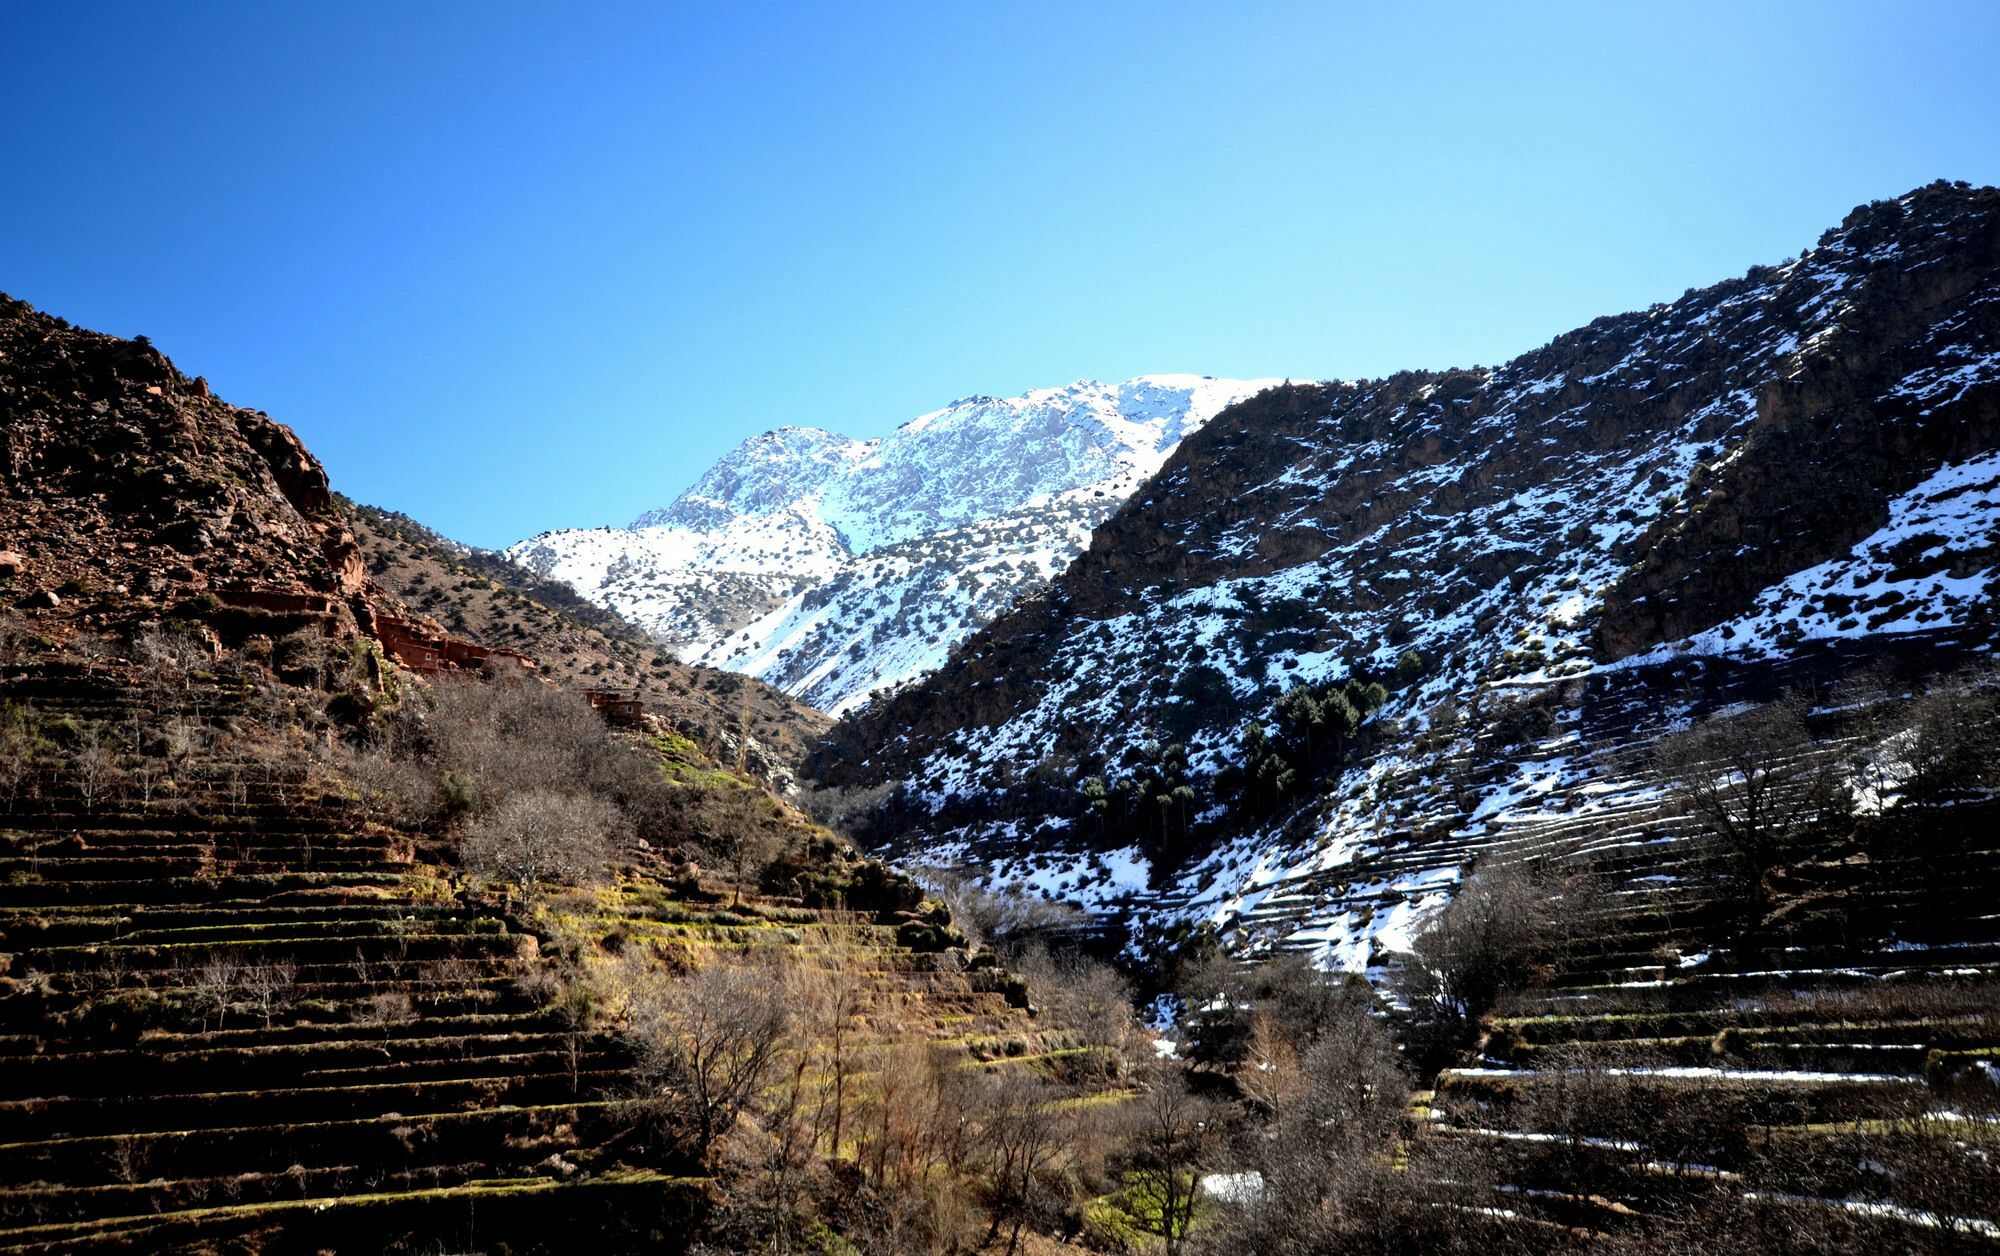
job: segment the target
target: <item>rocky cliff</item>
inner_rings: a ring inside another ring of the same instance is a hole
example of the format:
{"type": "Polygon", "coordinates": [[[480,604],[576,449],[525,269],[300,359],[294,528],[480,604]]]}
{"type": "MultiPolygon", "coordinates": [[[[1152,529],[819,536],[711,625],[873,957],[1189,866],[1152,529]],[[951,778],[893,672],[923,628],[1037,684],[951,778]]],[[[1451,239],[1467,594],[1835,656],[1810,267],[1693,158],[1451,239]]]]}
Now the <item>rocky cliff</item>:
{"type": "Polygon", "coordinates": [[[16,555],[7,600],[29,610],[60,611],[67,622],[103,630],[176,613],[212,618],[219,605],[238,604],[250,614],[249,594],[320,598],[337,631],[350,632],[370,614],[372,591],[355,540],[335,510],[324,472],[289,429],[260,412],[229,405],[212,395],[204,379],[189,379],[145,339],[129,341],[78,329],[0,296],[0,400],[6,420],[0,440],[0,544],[16,555]]]}

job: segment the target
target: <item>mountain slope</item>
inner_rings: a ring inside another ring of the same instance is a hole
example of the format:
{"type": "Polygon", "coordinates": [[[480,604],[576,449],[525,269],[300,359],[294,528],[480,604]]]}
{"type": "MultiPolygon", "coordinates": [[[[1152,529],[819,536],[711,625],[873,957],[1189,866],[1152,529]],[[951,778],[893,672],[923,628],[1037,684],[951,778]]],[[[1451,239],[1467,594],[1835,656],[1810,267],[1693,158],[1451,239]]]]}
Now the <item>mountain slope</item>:
{"type": "Polygon", "coordinates": [[[212,395],[205,380],[187,378],[145,340],[128,341],[79,329],[0,295],[0,396],[6,421],[0,432],[0,549],[8,550],[7,600],[95,630],[118,629],[148,618],[212,613],[238,594],[279,593],[320,601],[334,631],[352,634],[371,613],[371,591],[358,550],[335,511],[324,473],[289,429],[259,412],[230,406],[212,395]]]}
{"type": "MultiPolygon", "coordinates": [[[[1941,184],[1859,209],[1800,259],[1572,332],[1496,370],[1406,373],[1382,380],[1273,390],[1227,412],[1184,443],[1052,586],[964,643],[945,670],[846,719],[816,770],[837,787],[900,786],[877,831],[911,857],[972,863],[1083,902],[1149,904],[1156,918],[1240,922],[1283,883],[1323,873],[1327,891],[1359,881],[1372,852],[1406,848],[1368,936],[1410,921],[1387,907],[1434,905],[1483,835],[1651,720],[1795,668],[1835,673],[1871,651],[1987,649],[1995,636],[1993,483],[2000,468],[2000,193],[1941,184]],[[1301,684],[1324,686],[1353,675],[1400,688],[1356,739],[1350,766],[1310,753],[1289,804],[1273,813],[1245,781],[1251,724],[1284,734],[1277,700],[1301,684]],[[1580,739],[1567,755],[1527,755],[1521,740],[1541,720],[1580,739]],[[1097,807],[1082,785],[1100,773],[1114,789],[1097,807]],[[1147,744],[1185,743],[1186,768],[1147,744]]],[[[1297,944],[1326,946],[1347,905],[1338,896],[1299,902],[1266,922],[1297,944]]]]}
{"type": "Polygon", "coordinates": [[[8,412],[0,437],[0,582],[6,601],[28,614],[34,631],[62,642],[79,633],[98,644],[165,626],[211,656],[257,637],[273,649],[299,634],[373,648],[378,658],[397,659],[395,624],[428,638],[527,654],[564,683],[626,689],[724,759],[786,785],[807,746],[827,725],[824,716],[751,679],[678,664],[610,615],[501,561],[456,545],[403,518],[355,507],[331,492],[324,471],[291,431],[263,414],[218,400],[203,380],[186,378],[153,346],[78,329],[13,300],[0,297],[0,391],[8,412]]]}
{"type": "Polygon", "coordinates": [[[613,613],[581,599],[566,586],[541,579],[503,557],[454,543],[404,516],[341,500],[341,505],[371,577],[386,590],[456,634],[486,647],[518,650],[538,660],[543,674],[568,687],[613,689],[632,696],[723,761],[788,789],[807,750],[830,724],[826,716],[758,681],[728,672],[685,665],[613,613]]]}
{"type": "Polygon", "coordinates": [[[1114,385],[1086,382],[1005,399],[974,396],[908,422],[884,439],[862,442],[810,428],[782,428],[748,440],[665,509],[647,513],[628,528],[545,533],[508,549],[509,556],[655,633],[691,660],[750,673],[829,710],[844,709],[937,663],[945,649],[1047,579],[1078,551],[1089,530],[1166,457],[1176,443],[1227,405],[1272,383],[1151,375],[1114,385]],[[889,609],[929,610],[923,620],[889,609]]]}
{"type": "MultiPolygon", "coordinates": [[[[938,1126],[965,1147],[1056,1103],[1120,1103],[1127,1061],[1029,1003],[1030,982],[974,948],[912,881],[868,860],[655,717],[732,724],[738,747],[824,721],[752,679],[671,665],[598,611],[590,624],[536,601],[533,579],[403,519],[336,499],[305,447],[265,416],[224,405],[153,351],[0,301],[0,1012],[0,1252],[577,1251],[749,1250],[765,1245],[768,1209],[732,1150],[784,1141],[794,1174],[848,1182],[863,1111],[908,1112],[913,1078],[932,1077],[945,1095],[938,1126]],[[683,1044],[728,1043],[737,1098],[694,1121],[683,1044]],[[962,1090],[996,1062],[1093,1061],[1058,1088],[962,1090]],[[635,686],[658,707],[634,720],[560,692],[550,679],[635,686]]],[[[852,1251],[876,1213],[831,1192],[789,1196],[785,1224],[852,1251]]],[[[963,1155],[915,1162],[927,1198],[1000,1199],[1003,1168],[963,1155]]],[[[957,1231],[1000,1222],[953,1211],[957,1231]]]]}

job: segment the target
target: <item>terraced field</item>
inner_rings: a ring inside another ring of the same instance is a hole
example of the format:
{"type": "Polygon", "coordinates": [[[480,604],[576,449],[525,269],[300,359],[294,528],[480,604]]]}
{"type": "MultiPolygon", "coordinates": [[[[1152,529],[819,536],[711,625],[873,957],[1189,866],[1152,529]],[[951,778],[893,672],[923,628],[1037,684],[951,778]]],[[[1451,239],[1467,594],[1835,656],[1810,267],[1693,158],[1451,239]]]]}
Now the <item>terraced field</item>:
{"type": "MultiPolygon", "coordinates": [[[[1559,868],[1569,884],[1544,910],[1547,953],[1526,989],[1504,996],[1470,1058],[1437,1074],[1415,1107],[1412,1129],[1462,1177],[1491,1185],[1493,1214],[1571,1238],[1650,1243],[1693,1233],[1742,1236],[1748,1250],[1817,1250],[1870,1242],[1891,1251],[2000,1249],[2000,802],[1862,814],[1848,832],[1791,850],[1758,889],[1663,785],[1652,751],[1673,718],[1758,702],[1841,670],[1824,661],[1760,672],[1725,672],[1665,691],[1615,676],[1593,679],[1550,706],[1550,729],[1520,742],[1486,733],[1416,778],[1383,787],[1400,801],[1348,858],[1275,877],[1229,924],[1239,942],[1308,952],[1372,974],[1386,991],[1409,960],[1400,950],[1472,869],[1559,868]]],[[[1860,763],[1876,746],[1864,719],[1819,716],[1814,754],[1860,763]]]]}
{"type": "MultiPolygon", "coordinates": [[[[724,911],[634,873],[607,890],[576,896],[554,936],[542,912],[533,931],[493,893],[462,887],[443,854],[416,837],[368,824],[356,806],[291,771],[182,768],[174,788],[137,800],[138,757],[121,750],[108,770],[124,783],[86,799],[74,772],[58,771],[15,800],[0,825],[0,1250],[536,1250],[591,1234],[596,1250],[670,1249],[694,1235],[711,1193],[692,1165],[635,1149],[621,1101],[631,1093],[631,1058],[619,1039],[580,1028],[536,980],[545,947],[672,937],[690,951],[782,947],[862,977],[872,1008],[895,1008],[898,1031],[1021,1057],[1041,1048],[995,970],[968,970],[899,944],[896,925],[762,898],[724,911]]],[[[142,697],[131,677],[47,666],[13,677],[1,695],[72,735],[178,719],[217,728],[243,717],[245,693],[215,681],[142,697]]]]}
{"type": "Polygon", "coordinates": [[[1518,825],[1505,844],[1488,850],[1489,864],[1544,855],[1586,860],[1597,891],[1566,920],[1558,956],[1532,987],[1504,998],[1472,1062],[1437,1075],[1423,1136],[1460,1141],[1492,1172],[1499,1209],[1604,1234],[1657,1235],[1706,1215],[1710,1233],[1759,1234],[1772,1250],[1811,1250],[1828,1242],[1885,1244],[1889,1251],[1987,1249],[2000,1241],[2000,1087],[2000,806],[1864,820],[1851,841],[1803,855],[1767,879],[1769,902],[1746,907],[1744,887],[1725,878],[1719,851],[1655,805],[1611,805],[1590,824],[1563,815],[1518,825]]]}

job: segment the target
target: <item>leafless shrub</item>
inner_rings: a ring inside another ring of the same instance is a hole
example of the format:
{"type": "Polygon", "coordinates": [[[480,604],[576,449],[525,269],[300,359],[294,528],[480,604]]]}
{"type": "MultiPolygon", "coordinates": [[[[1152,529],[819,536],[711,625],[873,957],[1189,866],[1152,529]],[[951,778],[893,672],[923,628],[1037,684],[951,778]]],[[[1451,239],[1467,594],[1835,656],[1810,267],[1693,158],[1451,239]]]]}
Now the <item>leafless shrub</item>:
{"type": "Polygon", "coordinates": [[[106,1155],[115,1180],[130,1185],[146,1180],[151,1158],[147,1148],[138,1135],[122,1135],[115,1138],[106,1155]]]}
{"type": "Polygon", "coordinates": [[[481,806],[500,802],[508,792],[536,789],[590,789],[624,799],[635,786],[658,787],[657,776],[613,737],[601,719],[581,697],[528,678],[500,676],[489,680],[455,679],[439,683],[431,731],[440,765],[465,773],[479,788],[481,806]]]}
{"type": "Polygon", "coordinates": [[[1943,681],[1896,713],[1881,747],[1882,766],[1901,806],[1932,806],[1981,795],[2000,784],[2000,698],[1959,679],[1943,681]]]}
{"type": "Polygon", "coordinates": [[[32,637],[18,615],[10,610],[0,610],[0,664],[11,665],[21,660],[32,637]]]}
{"type": "Polygon", "coordinates": [[[843,834],[861,823],[896,791],[897,785],[891,781],[867,789],[855,788],[821,787],[808,791],[803,800],[803,808],[816,822],[843,834]]]}
{"type": "Polygon", "coordinates": [[[187,688],[195,672],[213,662],[214,655],[206,642],[190,633],[151,628],[139,632],[133,640],[132,661],[148,672],[158,693],[187,688]]]}
{"type": "Polygon", "coordinates": [[[916,868],[915,877],[942,900],[949,910],[953,924],[973,945],[989,947],[1015,956],[1043,935],[1075,927],[1086,920],[1083,912],[1071,905],[1020,892],[989,890],[957,870],[934,867],[916,868]]]}
{"type": "Polygon", "coordinates": [[[438,780],[415,761],[395,755],[383,746],[353,747],[344,742],[336,742],[330,753],[332,768],[355,789],[366,816],[380,823],[408,827],[420,827],[436,817],[444,804],[438,780]]]}
{"type": "Polygon", "coordinates": [[[272,642],[271,659],[280,677],[290,682],[316,688],[330,687],[340,662],[337,651],[323,633],[309,629],[302,629],[272,642]]]}
{"type": "Polygon", "coordinates": [[[1654,755],[1656,767],[1677,800],[1703,824],[1755,883],[1780,862],[1791,842],[1806,830],[1842,814],[1851,804],[1838,755],[1814,738],[1806,722],[1811,703],[1803,694],[1791,693],[1750,712],[1708,720],[1660,742],[1654,755]]]}
{"type": "Polygon", "coordinates": [[[1534,961],[1549,945],[1550,923],[1561,909],[1561,887],[1545,871],[1520,863],[1476,869],[1461,885],[1449,904],[1417,935],[1399,981],[1399,992],[1414,1013],[1413,1045],[1424,1062],[1434,1065],[1469,1041],[1479,1018],[1502,992],[1528,982],[1534,961]]]}
{"type": "Polygon", "coordinates": [[[1316,972],[1294,957],[1253,968],[1195,974],[1189,987],[1208,1009],[1188,1044],[1233,1078],[1255,1121],[1235,1147],[1229,1166],[1255,1175],[1239,1183],[1205,1231],[1204,1251],[1298,1253],[1371,1249],[1346,1235],[1380,1206],[1384,1189],[1397,1181],[1386,1165],[1404,1114],[1407,1083],[1397,1047],[1376,1012],[1375,995],[1363,984],[1316,972]]]}
{"type": "Polygon", "coordinates": [[[683,976],[666,976],[641,962],[626,966],[626,1033],[637,1057],[635,1067],[643,1102],[684,1133],[697,1158],[706,1162],[720,1137],[755,1100],[790,1038],[794,1020],[784,981],[772,970],[719,959],[683,976]]]}
{"type": "MultiPolygon", "coordinates": [[[[1006,1253],[1017,1252],[1023,1231],[1032,1225],[1044,1229],[1065,1201],[1056,1191],[1053,1170],[1076,1150],[1079,1111],[1060,1102],[1065,1096],[1061,1089],[1030,1069],[1008,1066],[982,1076],[972,1097],[979,1123],[990,1218],[987,1243],[995,1241],[1004,1229],[1007,1234],[1006,1253]]],[[[1183,1144],[1173,1143],[1175,1155],[1183,1144]]]]}
{"type": "Polygon", "coordinates": [[[162,754],[171,770],[177,773],[186,771],[192,761],[206,755],[214,743],[213,733],[207,726],[188,718],[174,718],[165,725],[161,742],[162,754]]]}
{"type": "Polygon", "coordinates": [[[1136,1028],[1129,983],[1115,968],[1074,951],[1056,952],[1036,946],[1010,962],[1011,969],[1027,983],[1031,1004],[1045,1033],[1057,1033],[1073,1045],[1110,1051],[1129,1045],[1136,1028]]]}
{"type": "Polygon", "coordinates": [[[869,1004],[869,991],[861,976],[842,968],[797,973],[793,986],[805,1039],[812,1044],[811,1060],[821,1080],[810,1102],[812,1142],[830,1147],[836,1155],[845,1143],[849,1110],[866,1061],[859,1044],[865,1030],[863,1018],[869,1004]]]}
{"type": "Polygon", "coordinates": [[[132,784],[142,810],[151,807],[155,790],[160,780],[161,766],[157,761],[149,757],[143,757],[135,762],[130,773],[132,784]]]}
{"type": "Polygon", "coordinates": [[[535,790],[511,795],[492,815],[476,824],[462,843],[460,853],[467,866],[477,872],[514,883],[524,897],[531,896],[543,881],[586,883],[600,879],[612,855],[619,818],[606,803],[592,795],[535,790]]]}
{"type": "Polygon", "coordinates": [[[11,708],[0,712],[0,792],[4,792],[10,809],[17,804],[24,788],[35,780],[40,763],[49,748],[33,731],[19,709],[11,708]]]}
{"type": "Polygon", "coordinates": [[[80,632],[68,643],[67,652],[81,663],[87,676],[91,675],[111,657],[113,653],[111,643],[101,635],[93,632],[80,632]]]}
{"type": "Polygon", "coordinates": [[[1260,1062],[1268,1063],[1289,1053],[1293,1059],[1314,1034],[1331,1001],[1345,997],[1336,981],[1313,969],[1303,956],[1282,953],[1250,966],[1221,954],[1188,966],[1177,986],[1184,1009],[1182,1020],[1183,1055],[1196,1065],[1238,1075],[1260,1062]]]}
{"type": "Polygon", "coordinates": [[[391,990],[372,993],[360,1003],[360,1019],[364,1024],[385,1025],[404,1023],[415,1018],[416,1012],[410,996],[405,991],[391,990]]]}

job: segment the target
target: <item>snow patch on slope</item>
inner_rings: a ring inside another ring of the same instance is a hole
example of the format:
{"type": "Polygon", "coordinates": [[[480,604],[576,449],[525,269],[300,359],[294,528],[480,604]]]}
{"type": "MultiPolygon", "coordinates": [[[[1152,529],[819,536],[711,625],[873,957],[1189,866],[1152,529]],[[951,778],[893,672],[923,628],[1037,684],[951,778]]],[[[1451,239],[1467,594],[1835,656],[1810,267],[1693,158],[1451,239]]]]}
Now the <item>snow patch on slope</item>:
{"type": "Polygon", "coordinates": [[[1850,639],[1961,627],[1993,601],[2000,558],[2000,451],[1943,467],[1889,504],[1889,522],[1856,544],[1847,555],[1804,569],[1762,591],[1752,611],[1704,632],[1608,666],[1615,668],[1640,666],[1680,654],[1775,656],[1804,641],[1850,639]]]}

